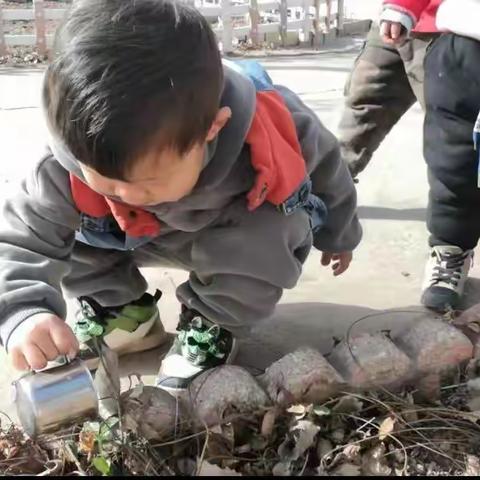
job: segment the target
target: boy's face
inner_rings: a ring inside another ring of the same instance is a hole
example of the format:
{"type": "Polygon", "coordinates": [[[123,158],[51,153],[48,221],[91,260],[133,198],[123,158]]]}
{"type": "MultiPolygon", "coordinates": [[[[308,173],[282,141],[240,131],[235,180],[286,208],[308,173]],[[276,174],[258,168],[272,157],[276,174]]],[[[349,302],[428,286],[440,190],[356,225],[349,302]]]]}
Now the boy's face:
{"type": "Polygon", "coordinates": [[[151,206],[169,202],[175,202],[188,195],[193,189],[197,183],[204,164],[206,144],[215,138],[231,116],[231,111],[227,106],[219,110],[204,143],[195,145],[186,155],[181,155],[173,149],[163,149],[159,151],[152,149],[138,159],[124,181],[105,177],[86,165],[80,164],[86,183],[94,190],[103,195],[112,197],[132,206],[151,206]]]}

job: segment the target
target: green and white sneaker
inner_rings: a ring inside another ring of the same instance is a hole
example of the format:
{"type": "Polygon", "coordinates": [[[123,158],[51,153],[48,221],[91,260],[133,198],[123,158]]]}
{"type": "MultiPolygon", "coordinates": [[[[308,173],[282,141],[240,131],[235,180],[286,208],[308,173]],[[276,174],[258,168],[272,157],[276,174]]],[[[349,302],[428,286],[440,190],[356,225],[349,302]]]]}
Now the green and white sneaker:
{"type": "Polygon", "coordinates": [[[229,331],[207,320],[195,312],[187,311],[182,314],[180,323],[177,328],[179,332],[170,350],[162,362],[156,383],[158,387],[174,395],[178,395],[185,391],[192,380],[206,370],[225,364],[231,363],[234,359],[237,352],[236,340],[229,331]]]}
{"type": "Polygon", "coordinates": [[[168,337],[161,322],[157,303],[161,297],[161,292],[157,290],[154,296],[146,293],[137,300],[125,305],[114,307],[103,307],[90,297],[82,297],[78,299],[80,306],[76,316],[75,324],[73,328],[81,346],[79,357],[85,361],[90,369],[96,369],[100,360],[93,346],[92,338],[101,337],[107,346],[121,356],[126,354],[149,350],[159,346],[165,342],[168,337]]]}

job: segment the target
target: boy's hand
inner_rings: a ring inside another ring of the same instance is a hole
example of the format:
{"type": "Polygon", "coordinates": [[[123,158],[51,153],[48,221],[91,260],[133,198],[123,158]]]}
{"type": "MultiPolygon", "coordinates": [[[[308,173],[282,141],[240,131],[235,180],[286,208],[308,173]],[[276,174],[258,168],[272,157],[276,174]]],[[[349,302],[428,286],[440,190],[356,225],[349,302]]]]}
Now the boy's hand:
{"type": "Polygon", "coordinates": [[[407,30],[401,23],[397,22],[386,21],[382,21],[380,28],[380,32],[383,42],[392,45],[399,45],[403,43],[406,39],[407,35],[407,30]]]}
{"type": "Polygon", "coordinates": [[[321,262],[323,266],[329,266],[333,260],[332,268],[334,276],[338,276],[345,272],[349,267],[353,257],[352,252],[347,252],[333,253],[323,252],[322,255],[321,262]]]}
{"type": "Polygon", "coordinates": [[[45,367],[48,361],[52,361],[62,355],[66,355],[70,358],[74,357],[78,351],[79,347],[78,341],[70,327],[62,319],[52,314],[42,313],[30,317],[15,329],[10,338],[8,344],[8,351],[14,367],[19,370],[39,370],[45,367]]]}

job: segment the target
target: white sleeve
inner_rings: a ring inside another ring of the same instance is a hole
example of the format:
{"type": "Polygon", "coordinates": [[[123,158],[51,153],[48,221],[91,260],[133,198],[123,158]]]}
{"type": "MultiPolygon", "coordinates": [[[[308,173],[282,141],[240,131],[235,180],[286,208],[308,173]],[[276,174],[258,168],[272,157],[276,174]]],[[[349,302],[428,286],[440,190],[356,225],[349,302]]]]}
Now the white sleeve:
{"type": "Polygon", "coordinates": [[[437,13],[436,22],[437,28],[441,31],[448,31],[480,41],[480,0],[444,0],[439,7],[437,13]]]}
{"type": "Polygon", "coordinates": [[[408,33],[412,30],[415,22],[413,18],[408,14],[394,8],[391,8],[387,5],[381,13],[380,18],[380,23],[384,21],[394,22],[399,23],[406,29],[408,33]]]}

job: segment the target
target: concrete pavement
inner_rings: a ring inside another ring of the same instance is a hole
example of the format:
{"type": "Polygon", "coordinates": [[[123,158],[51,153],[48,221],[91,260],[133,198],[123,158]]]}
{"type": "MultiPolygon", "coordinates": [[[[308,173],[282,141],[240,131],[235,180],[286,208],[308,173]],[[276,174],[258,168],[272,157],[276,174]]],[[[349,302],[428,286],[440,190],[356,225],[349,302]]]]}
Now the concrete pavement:
{"type": "MultiPolygon", "coordinates": [[[[320,253],[314,252],[309,259],[297,288],[285,293],[276,316],[258,326],[255,339],[245,346],[239,361],[255,368],[261,368],[267,363],[299,345],[308,344],[327,352],[332,344],[332,337],[343,335],[352,322],[376,309],[397,308],[417,311],[423,270],[427,249],[427,233],[424,222],[427,196],[426,170],[422,157],[422,111],[415,105],[395,128],[376,154],[370,166],[361,177],[358,187],[360,214],[365,234],[363,241],[357,250],[350,270],[340,278],[334,278],[329,270],[320,266],[320,253]]],[[[2,197],[12,191],[16,183],[35,160],[43,147],[44,138],[39,99],[41,71],[27,70],[0,70],[0,140],[1,144],[0,191],[2,197]]],[[[275,82],[284,84],[300,94],[328,127],[335,131],[343,104],[343,86],[355,56],[354,52],[327,52],[308,56],[280,58],[272,57],[263,61],[275,82]]],[[[187,276],[184,272],[146,269],[145,273],[152,287],[164,290],[165,294],[160,304],[163,321],[169,332],[175,329],[178,307],[174,294],[175,286],[187,276]]],[[[147,383],[152,382],[160,360],[159,351],[129,357],[122,365],[123,373],[142,372],[147,383]]],[[[413,320],[415,313],[370,318],[361,323],[358,328],[395,328],[413,320]]],[[[11,413],[12,406],[7,393],[12,375],[2,352],[2,368],[0,372],[0,409],[11,413]]],[[[467,303],[480,302],[480,269],[475,267],[468,286],[467,303]]]]}

